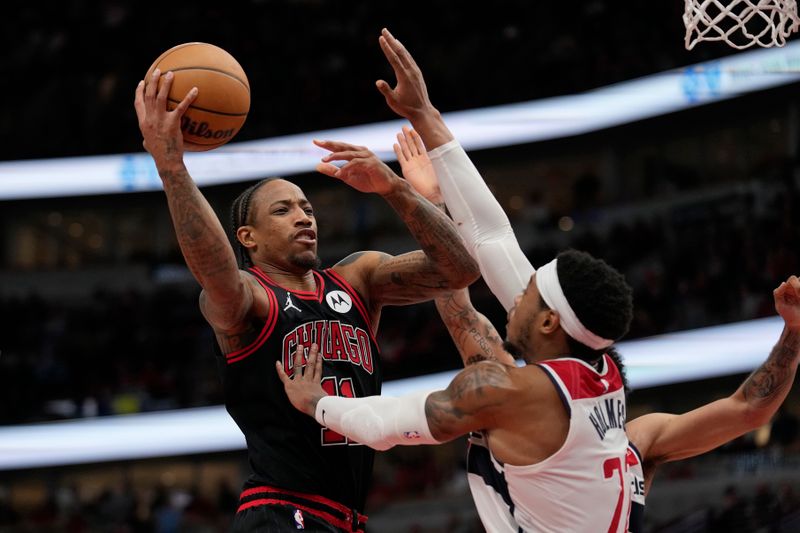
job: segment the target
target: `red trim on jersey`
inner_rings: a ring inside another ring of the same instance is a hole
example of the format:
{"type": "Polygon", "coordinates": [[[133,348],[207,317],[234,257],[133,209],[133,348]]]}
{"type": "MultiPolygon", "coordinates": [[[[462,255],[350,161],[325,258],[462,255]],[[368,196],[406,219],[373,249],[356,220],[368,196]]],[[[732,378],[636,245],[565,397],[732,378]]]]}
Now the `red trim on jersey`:
{"type": "Polygon", "coordinates": [[[633,466],[637,464],[642,464],[641,455],[639,451],[633,443],[629,441],[628,448],[626,455],[626,461],[628,466],[633,466]]]}
{"type": "Polygon", "coordinates": [[[376,346],[378,346],[373,326],[363,302],[358,294],[352,286],[339,274],[332,269],[326,269],[325,272],[332,277],[334,281],[338,283],[351,297],[357,309],[368,326],[369,332],[372,339],[376,346]]]}
{"type": "Polygon", "coordinates": [[[254,500],[241,504],[237,511],[240,512],[252,507],[264,505],[284,505],[296,508],[322,519],[331,525],[345,531],[355,533],[359,533],[365,531],[362,529],[353,529],[352,525],[343,520],[339,519],[328,513],[299,504],[293,501],[271,498],[266,498],[262,499],[254,500]]]}
{"type": "Polygon", "coordinates": [[[307,300],[316,300],[321,303],[324,292],[324,279],[317,271],[312,270],[316,283],[316,291],[301,291],[287,288],[275,281],[258,267],[254,266],[250,270],[256,274],[268,283],[276,286],[296,296],[300,299],[307,300]]]}
{"type": "Polygon", "coordinates": [[[271,334],[277,322],[278,312],[278,306],[277,299],[272,289],[256,277],[256,281],[265,289],[269,302],[269,312],[263,328],[255,341],[248,346],[225,355],[228,364],[240,361],[253,353],[264,344],[271,334]]]}
{"type": "Polygon", "coordinates": [[[583,361],[577,359],[565,358],[546,361],[539,363],[553,370],[558,376],[566,388],[571,398],[576,400],[601,396],[623,388],[622,378],[616,366],[607,354],[603,356],[605,366],[605,372],[601,373],[583,361]]]}

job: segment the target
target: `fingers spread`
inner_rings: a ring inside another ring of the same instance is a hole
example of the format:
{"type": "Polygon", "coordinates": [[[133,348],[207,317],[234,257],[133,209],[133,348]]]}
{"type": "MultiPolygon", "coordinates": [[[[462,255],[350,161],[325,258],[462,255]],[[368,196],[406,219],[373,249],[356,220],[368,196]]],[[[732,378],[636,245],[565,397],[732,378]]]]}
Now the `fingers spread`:
{"type": "Polygon", "coordinates": [[[316,170],[321,173],[331,177],[338,177],[337,175],[339,171],[338,167],[332,164],[328,163],[320,163],[316,165],[316,170]]]}
{"type": "Polygon", "coordinates": [[[187,94],[174,110],[178,117],[182,117],[191,104],[194,102],[198,94],[198,90],[197,87],[193,87],[187,94]]]}
{"type": "Polygon", "coordinates": [[[343,151],[337,151],[330,154],[321,159],[323,162],[338,161],[350,161],[357,158],[366,158],[370,155],[364,151],[360,150],[347,150],[343,151]]]}
{"type": "Polygon", "coordinates": [[[285,372],[282,365],[280,361],[276,361],[275,366],[276,366],[276,370],[279,376],[279,378],[284,385],[288,382],[290,381],[290,379],[285,372]]]}
{"type": "Polygon", "coordinates": [[[323,368],[323,362],[322,357],[317,356],[316,360],[315,369],[315,380],[318,382],[322,381],[323,373],[322,366],[323,368]]]}
{"type": "Polygon", "coordinates": [[[401,164],[406,162],[407,159],[404,154],[399,144],[398,143],[394,143],[393,145],[393,149],[395,153],[398,160],[401,164]]]}
{"type": "Polygon", "coordinates": [[[318,348],[316,343],[312,343],[308,359],[305,375],[308,376],[309,380],[313,382],[319,382],[320,380],[319,370],[321,367],[321,359],[318,355],[318,348]]]}
{"type": "Polygon", "coordinates": [[[312,141],[317,145],[332,152],[361,151],[366,150],[366,147],[351,144],[339,141],[323,140],[316,140],[312,141]]]}
{"type": "MultiPolygon", "coordinates": [[[[403,69],[403,65],[394,48],[385,35],[382,35],[379,39],[379,43],[384,54],[395,72],[395,76],[403,69]]],[[[390,37],[393,42],[394,38],[390,37]]]]}
{"type": "Polygon", "coordinates": [[[142,79],[137,86],[135,92],[134,106],[140,123],[140,125],[146,115],[145,111],[144,96],[144,82],[142,79]]]}
{"type": "Polygon", "coordinates": [[[174,74],[170,71],[165,74],[165,75],[162,83],[158,89],[156,100],[159,109],[166,109],[166,103],[174,78],[174,74]]]}
{"type": "Polygon", "coordinates": [[[146,103],[151,106],[154,104],[157,92],[158,92],[159,81],[161,73],[159,69],[155,69],[152,74],[150,79],[147,83],[144,89],[144,98],[146,103]]]}
{"type": "Polygon", "coordinates": [[[397,134],[398,142],[404,157],[404,159],[411,159],[414,154],[409,145],[406,138],[405,133],[405,128],[402,133],[397,134]]]}
{"type": "Polygon", "coordinates": [[[376,86],[380,93],[384,95],[387,98],[392,98],[393,92],[390,86],[385,80],[379,80],[376,82],[376,86]]]}
{"type": "Polygon", "coordinates": [[[413,140],[413,142],[416,146],[420,154],[428,152],[421,137],[416,130],[412,129],[410,133],[413,140]]]}

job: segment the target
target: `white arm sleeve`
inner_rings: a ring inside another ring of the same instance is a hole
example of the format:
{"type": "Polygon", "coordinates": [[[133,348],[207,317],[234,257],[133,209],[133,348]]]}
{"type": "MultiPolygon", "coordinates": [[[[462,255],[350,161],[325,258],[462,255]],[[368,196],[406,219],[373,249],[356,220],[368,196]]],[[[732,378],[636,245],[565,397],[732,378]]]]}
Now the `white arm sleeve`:
{"type": "Polygon", "coordinates": [[[374,396],[359,398],[347,398],[335,396],[327,396],[319,400],[316,408],[315,417],[319,423],[357,442],[382,451],[398,445],[440,444],[431,434],[425,413],[425,403],[430,391],[400,397],[374,396]]]}
{"type": "Polygon", "coordinates": [[[429,152],[446,205],[460,233],[472,255],[479,264],[482,276],[493,293],[507,311],[513,306],[515,297],[524,290],[535,270],[520,248],[508,218],[466,153],[457,141],[453,140],[429,152]]]}

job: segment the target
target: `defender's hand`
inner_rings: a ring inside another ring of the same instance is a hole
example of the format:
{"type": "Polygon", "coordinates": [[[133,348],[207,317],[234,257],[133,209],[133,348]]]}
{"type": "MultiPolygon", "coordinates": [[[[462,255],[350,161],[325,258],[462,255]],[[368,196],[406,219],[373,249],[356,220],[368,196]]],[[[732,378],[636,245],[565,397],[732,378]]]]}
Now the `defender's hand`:
{"type": "Polygon", "coordinates": [[[434,108],[430,101],[422,72],[411,55],[405,48],[385,27],[379,39],[379,43],[383,52],[393,69],[398,83],[393,90],[385,80],[377,80],[376,86],[383,96],[391,109],[400,116],[410,119],[434,108]]]}
{"type": "Polygon", "coordinates": [[[393,192],[400,181],[399,177],[373,153],[365,147],[334,141],[325,141],[313,140],[316,145],[333,152],[322,159],[322,163],[317,165],[316,170],[321,173],[338,179],[359,191],[384,195],[393,192]],[[338,167],[329,162],[333,161],[348,161],[342,167],[338,167]]]}
{"type": "Polygon", "coordinates": [[[437,177],[430,159],[428,156],[421,138],[417,132],[407,127],[403,127],[402,132],[397,134],[398,143],[393,145],[395,153],[401,166],[403,177],[416,189],[418,193],[437,206],[444,204],[437,177]]]}
{"type": "Polygon", "coordinates": [[[800,279],[793,275],[787,281],[782,283],[773,293],[774,297],[776,310],[784,320],[786,327],[790,329],[800,329],[800,279]]]}
{"type": "Polygon", "coordinates": [[[317,402],[323,397],[327,396],[320,384],[322,376],[322,358],[318,356],[318,346],[312,343],[307,362],[304,367],[303,360],[304,347],[298,344],[294,357],[293,376],[289,377],[284,370],[280,361],[276,361],[276,369],[290,401],[295,408],[311,417],[315,416],[317,402]]]}
{"type": "Polygon", "coordinates": [[[140,81],[136,89],[134,104],[138,119],[139,127],[144,139],[143,146],[152,156],[157,166],[182,161],[184,149],[181,128],[181,120],[186,110],[197,97],[198,91],[196,87],[192,88],[174,110],[167,110],[167,98],[174,79],[173,72],[167,72],[159,88],[160,70],[156,69],[152,74],[151,79],[145,84],[144,80],[140,81]]]}

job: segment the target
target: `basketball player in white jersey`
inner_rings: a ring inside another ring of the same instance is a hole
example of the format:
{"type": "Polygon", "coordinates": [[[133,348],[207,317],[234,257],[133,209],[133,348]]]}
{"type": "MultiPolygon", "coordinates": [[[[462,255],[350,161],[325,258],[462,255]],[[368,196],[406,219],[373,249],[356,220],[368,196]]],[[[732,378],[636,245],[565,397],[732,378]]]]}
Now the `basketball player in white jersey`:
{"type": "MultiPolygon", "coordinates": [[[[603,262],[581,252],[567,251],[534,273],[531,268],[525,289],[512,297],[509,307],[507,343],[502,344],[492,327],[482,339],[495,357],[483,357],[458,374],[445,390],[396,398],[374,396],[341,400],[326,395],[319,383],[320,371],[316,345],[309,350],[306,370],[290,379],[280,366],[276,367],[292,404],[328,428],[381,451],[399,444],[436,444],[476,431],[469,455],[471,489],[482,521],[488,531],[533,531],[564,532],[625,531],[631,488],[624,474],[628,442],[625,433],[625,395],[622,374],[609,354],[612,344],[626,333],[632,316],[631,291],[620,274],[603,262]],[[528,365],[517,367],[513,356],[520,356],[528,365]]],[[[380,41],[393,65],[404,60],[392,55],[387,33],[380,41]]],[[[303,351],[297,348],[296,369],[302,367],[303,351]]],[[[326,158],[333,161],[339,157],[335,152],[326,158]]]]}
{"type": "MultiPolygon", "coordinates": [[[[630,443],[623,468],[630,483],[631,499],[627,521],[629,533],[643,532],[645,495],[650,489],[657,467],[663,463],[696,456],[711,450],[767,423],[783,402],[793,383],[800,356],[800,279],[792,275],[774,291],[775,308],[784,321],[784,329],[780,338],[765,362],[747,378],[733,394],[684,414],[650,413],[629,422],[626,427],[630,443]]],[[[504,353],[495,349],[499,338],[490,323],[472,307],[467,290],[436,298],[437,308],[459,350],[465,366],[483,360],[504,357],[504,353]]],[[[396,147],[405,177],[434,204],[444,203],[431,163],[417,133],[406,128],[396,147]]],[[[474,490],[482,481],[470,471],[470,482],[474,490]]],[[[494,280],[499,284],[504,284],[504,280],[494,280]]]]}
{"type": "MultiPolygon", "coordinates": [[[[514,296],[525,286],[526,276],[534,270],[519,247],[507,218],[478,173],[430,103],[420,70],[408,53],[388,32],[384,32],[381,44],[394,69],[399,84],[392,91],[384,81],[377,84],[392,109],[410,120],[423,136],[407,131],[397,150],[405,175],[419,191],[434,203],[440,203],[444,199],[470,249],[479,262],[484,279],[507,310],[514,296]],[[421,148],[423,139],[430,152],[438,184],[424,168],[431,163],[421,148]]],[[[779,408],[792,386],[800,358],[800,280],[792,275],[774,291],[775,305],[785,324],[780,338],[764,363],[750,375],[732,395],[684,414],[650,413],[627,423],[626,429],[631,443],[625,464],[631,485],[631,511],[629,529],[632,533],[642,532],[643,506],[657,468],[662,463],[692,457],[711,450],[765,424],[779,408]]],[[[495,359],[499,354],[494,348],[497,335],[486,319],[473,308],[465,290],[437,300],[437,307],[457,345],[466,364],[483,359],[495,359]]]]}

